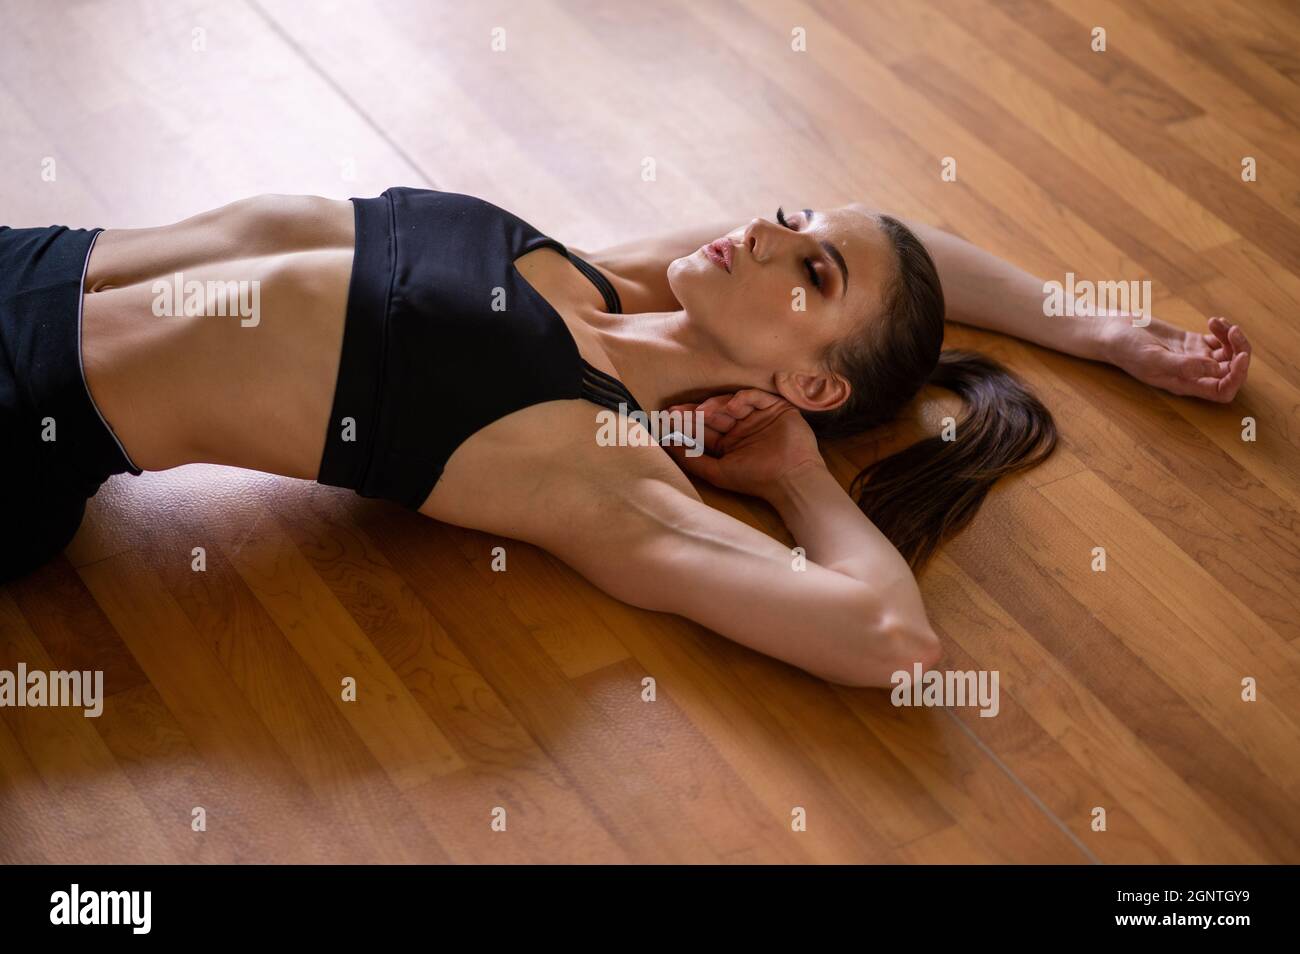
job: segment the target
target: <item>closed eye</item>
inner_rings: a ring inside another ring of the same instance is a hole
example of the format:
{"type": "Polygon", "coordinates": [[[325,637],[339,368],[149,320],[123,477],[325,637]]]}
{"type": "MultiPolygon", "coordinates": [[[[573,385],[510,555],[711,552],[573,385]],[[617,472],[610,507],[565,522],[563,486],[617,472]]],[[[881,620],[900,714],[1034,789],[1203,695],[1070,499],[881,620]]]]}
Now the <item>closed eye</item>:
{"type": "MultiPolygon", "coordinates": [[[[803,263],[810,277],[810,280],[815,288],[821,291],[822,281],[816,270],[813,261],[809,258],[804,258],[803,263]]],[[[798,231],[798,228],[787,221],[784,215],[783,207],[778,207],[776,214],[776,220],[780,225],[793,231],[798,231]]]]}

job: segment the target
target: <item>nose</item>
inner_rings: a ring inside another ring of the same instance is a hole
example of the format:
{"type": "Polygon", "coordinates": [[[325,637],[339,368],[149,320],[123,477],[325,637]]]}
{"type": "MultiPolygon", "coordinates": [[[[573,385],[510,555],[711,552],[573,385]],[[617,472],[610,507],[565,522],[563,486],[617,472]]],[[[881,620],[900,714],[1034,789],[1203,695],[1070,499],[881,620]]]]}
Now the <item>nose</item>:
{"type": "Polygon", "coordinates": [[[746,228],[743,234],[742,244],[746,246],[751,256],[760,263],[766,261],[770,256],[775,242],[779,242],[783,237],[781,233],[791,234],[788,230],[763,218],[754,218],[746,228]]]}

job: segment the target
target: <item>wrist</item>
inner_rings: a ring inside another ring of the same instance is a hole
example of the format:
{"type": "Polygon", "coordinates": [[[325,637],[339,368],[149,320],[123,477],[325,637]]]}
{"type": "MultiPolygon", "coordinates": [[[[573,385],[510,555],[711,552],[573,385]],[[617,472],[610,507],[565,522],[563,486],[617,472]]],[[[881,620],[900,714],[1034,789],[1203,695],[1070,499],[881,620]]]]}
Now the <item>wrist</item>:
{"type": "Polygon", "coordinates": [[[779,512],[783,512],[793,505],[803,491],[811,484],[827,478],[834,479],[824,461],[820,457],[804,461],[788,470],[768,486],[763,496],[779,512]]]}
{"type": "Polygon", "coordinates": [[[1080,358],[1105,363],[1112,363],[1113,342],[1117,331],[1121,331],[1128,318],[1119,316],[1102,314],[1095,316],[1057,319],[1069,322],[1070,333],[1066,347],[1058,349],[1080,358]]]}
{"type": "Polygon", "coordinates": [[[1133,316],[1122,314],[1098,319],[1093,345],[1094,353],[1091,359],[1110,364],[1116,364],[1115,356],[1117,343],[1132,327],[1133,316]]]}

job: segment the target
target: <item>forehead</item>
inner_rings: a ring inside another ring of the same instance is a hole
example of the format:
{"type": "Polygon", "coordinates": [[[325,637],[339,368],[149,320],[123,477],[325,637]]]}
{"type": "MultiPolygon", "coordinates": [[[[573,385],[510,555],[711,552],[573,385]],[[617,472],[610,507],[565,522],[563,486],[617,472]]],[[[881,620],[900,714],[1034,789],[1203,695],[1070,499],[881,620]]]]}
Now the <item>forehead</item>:
{"type": "Polygon", "coordinates": [[[844,258],[850,276],[848,300],[856,306],[878,308],[883,300],[884,294],[896,271],[895,254],[892,244],[880,227],[874,214],[862,206],[847,206],[838,208],[811,209],[812,215],[805,225],[819,240],[830,242],[844,258]]]}

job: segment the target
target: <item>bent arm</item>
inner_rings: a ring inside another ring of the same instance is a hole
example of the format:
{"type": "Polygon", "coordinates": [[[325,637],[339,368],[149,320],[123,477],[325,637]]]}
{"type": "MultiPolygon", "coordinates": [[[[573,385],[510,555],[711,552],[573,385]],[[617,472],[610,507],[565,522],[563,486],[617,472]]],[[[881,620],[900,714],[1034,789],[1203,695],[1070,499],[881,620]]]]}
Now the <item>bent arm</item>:
{"type": "Polygon", "coordinates": [[[926,618],[915,582],[903,559],[856,508],[828,473],[823,479],[791,482],[780,508],[809,554],[800,560],[783,544],[688,495],[666,479],[623,479],[618,486],[584,487],[562,511],[566,521],[537,541],[614,596],[635,606],[682,615],[742,644],[838,684],[888,687],[893,672],[936,663],[941,648],[926,618]]]}

